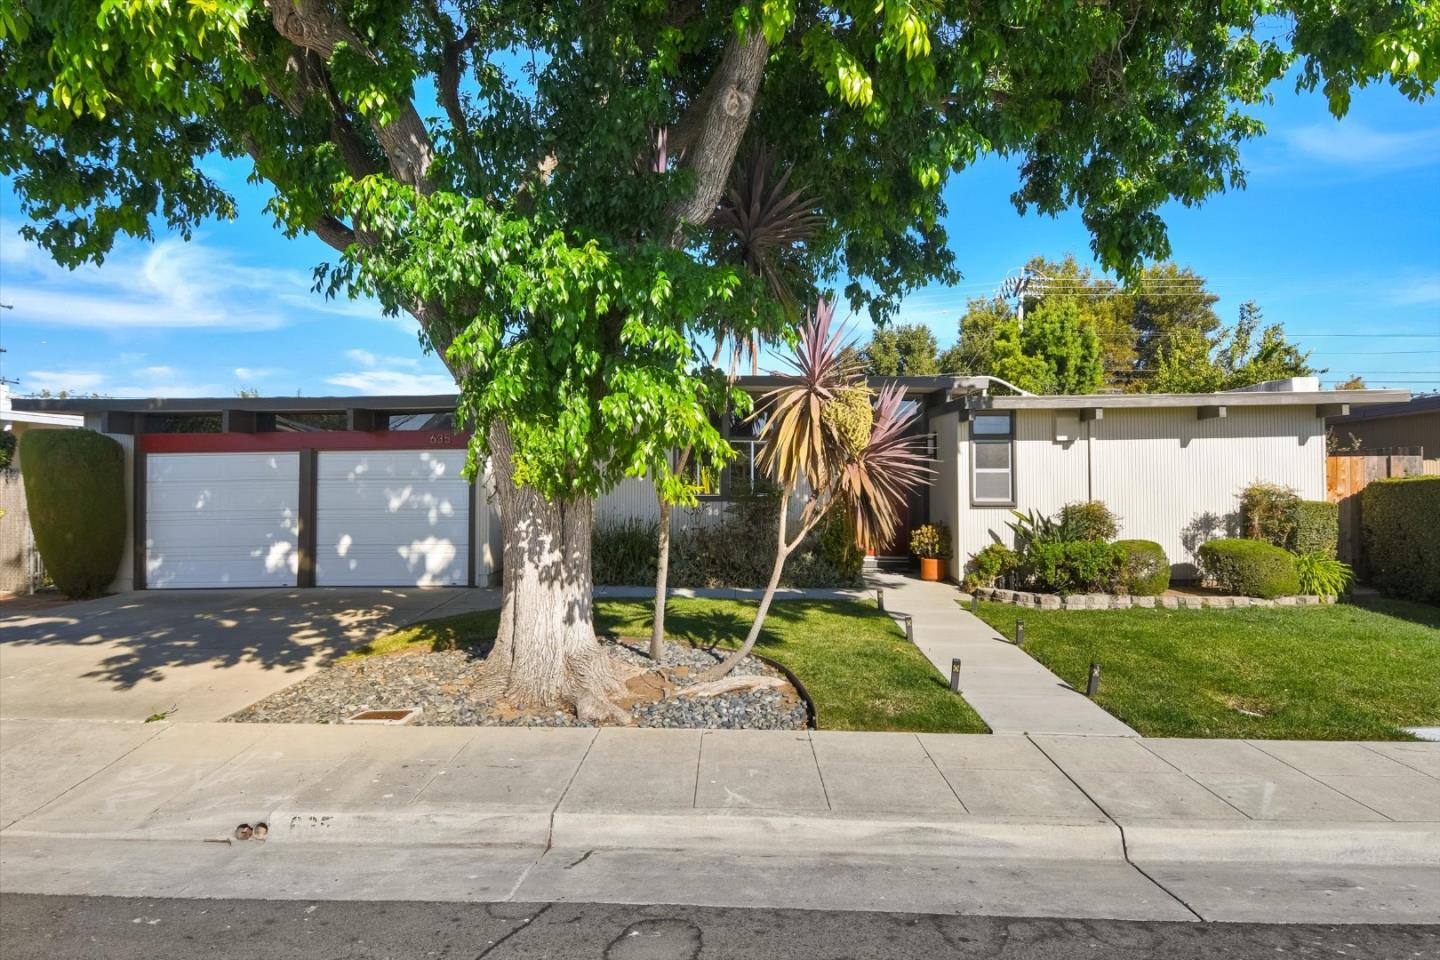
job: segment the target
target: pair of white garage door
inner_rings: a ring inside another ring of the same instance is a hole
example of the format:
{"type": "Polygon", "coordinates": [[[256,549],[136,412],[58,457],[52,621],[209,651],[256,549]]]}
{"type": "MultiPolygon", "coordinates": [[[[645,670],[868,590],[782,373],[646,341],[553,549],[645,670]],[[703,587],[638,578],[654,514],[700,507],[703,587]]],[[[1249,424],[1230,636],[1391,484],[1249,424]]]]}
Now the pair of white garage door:
{"type": "MultiPolygon", "coordinates": [[[[298,453],[154,453],[146,457],[146,585],[152,588],[294,586],[299,566],[300,474],[298,453]]],[[[320,451],[316,467],[316,586],[381,585],[435,586],[464,584],[467,580],[470,519],[468,482],[460,475],[466,458],[464,450],[423,450],[415,451],[320,451]]]]}

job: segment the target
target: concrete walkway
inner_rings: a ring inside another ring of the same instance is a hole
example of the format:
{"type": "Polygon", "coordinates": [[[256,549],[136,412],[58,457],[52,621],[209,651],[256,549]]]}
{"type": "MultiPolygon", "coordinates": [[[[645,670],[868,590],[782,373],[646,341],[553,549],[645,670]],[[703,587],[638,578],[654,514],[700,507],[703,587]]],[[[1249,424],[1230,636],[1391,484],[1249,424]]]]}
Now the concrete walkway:
{"type": "Polygon", "coordinates": [[[952,584],[921,581],[912,577],[883,571],[867,574],[867,582],[884,590],[885,610],[901,621],[906,614],[913,619],[914,643],[949,681],[953,659],[961,659],[960,687],[962,695],[996,734],[1017,734],[1137,737],[1137,732],[1109,714],[958,604],[961,596],[952,584]]]}
{"type": "Polygon", "coordinates": [[[1440,917],[1440,745],[1159,740],[1107,738],[608,729],[395,728],[245,724],[0,720],[0,891],[141,896],[653,902],[1155,919],[1410,920],[1440,917]],[[266,843],[229,841],[239,822],[270,825],[266,843]]]}

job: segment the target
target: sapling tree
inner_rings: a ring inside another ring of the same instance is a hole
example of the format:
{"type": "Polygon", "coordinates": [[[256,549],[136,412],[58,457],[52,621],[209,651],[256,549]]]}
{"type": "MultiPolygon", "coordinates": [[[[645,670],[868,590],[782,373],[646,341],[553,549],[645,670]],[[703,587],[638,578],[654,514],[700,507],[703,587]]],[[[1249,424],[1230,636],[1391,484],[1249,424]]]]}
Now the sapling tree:
{"type": "Polygon", "coordinates": [[[488,668],[496,688],[519,700],[609,717],[617,680],[593,634],[588,546],[594,499],[626,476],[648,475],[680,496],[673,450],[721,463],[729,453],[709,415],[725,406],[727,386],[705,357],[721,329],[785,338],[794,326],[753,275],[720,259],[709,226],[744,149],[765,142],[813,196],[825,222],[790,265],[807,289],[838,283],[852,306],[883,322],[910,289],[959,277],[944,226],[946,178],[988,152],[1021,158],[1016,206],[1048,213],[1078,206],[1101,265],[1124,272],[1170,251],[1159,209],[1172,198],[1190,204],[1243,181],[1239,146],[1262,127],[1248,112],[1287,71],[1343,115],[1353,86],[1385,81],[1413,100],[1434,94],[1439,24],[1424,2],[1033,2],[1029,3],[626,0],[610,3],[487,0],[0,0],[0,168],[19,197],[24,235],[67,266],[103,260],[119,238],[190,233],[207,218],[235,216],[238,202],[213,170],[228,163],[269,188],[277,231],[313,234],[335,251],[319,281],[327,294],[369,295],[416,320],[422,348],[435,351],[456,377],[474,458],[491,461],[505,534],[505,578],[500,633],[488,668]]]}

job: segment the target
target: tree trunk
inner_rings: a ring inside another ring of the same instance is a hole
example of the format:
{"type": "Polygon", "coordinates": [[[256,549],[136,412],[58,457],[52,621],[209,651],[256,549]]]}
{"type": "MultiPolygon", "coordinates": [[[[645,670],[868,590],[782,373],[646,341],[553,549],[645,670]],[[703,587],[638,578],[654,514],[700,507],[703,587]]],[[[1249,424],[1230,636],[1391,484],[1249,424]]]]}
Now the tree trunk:
{"type": "Polygon", "coordinates": [[[612,703],[625,689],[594,632],[591,557],[593,500],[585,498],[551,502],[534,489],[514,484],[510,436],[503,424],[491,429],[492,462],[504,536],[502,602],[496,642],[486,661],[484,684],[518,705],[548,708],[573,707],[581,720],[628,722],[630,716],[612,703]]]}
{"type": "Polygon", "coordinates": [[[780,580],[785,562],[794,546],[787,543],[786,533],[791,491],[787,488],[780,500],[779,513],[777,524],[777,539],[776,554],[770,578],[749,632],[742,645],[722,662],[701,675],[699,682],[710,682],[719,680],[731,672],[752,650],[761,632],[780,580]]]}
{"type": "Polygon", "coordinates": [[[656,584],[650,647],[650,657],[657,663],[662,659],[665,634],[665,621],[668,585],[668,568],[671,532],[670,528],[672,505],[656,493],[659,506],[659,518],[657,544],[657,565],[656,584]]]}

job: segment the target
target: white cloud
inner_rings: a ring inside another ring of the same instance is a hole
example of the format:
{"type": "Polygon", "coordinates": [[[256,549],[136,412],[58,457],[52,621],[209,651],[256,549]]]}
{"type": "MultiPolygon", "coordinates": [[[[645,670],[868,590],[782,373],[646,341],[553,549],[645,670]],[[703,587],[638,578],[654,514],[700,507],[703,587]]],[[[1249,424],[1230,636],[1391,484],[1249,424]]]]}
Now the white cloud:
{"type": "Polygon", "coordinates": [[[1279,135],[1291,148],[1310,160],[1334,166],[1376,171],[1387,171],[1433,164],[1440,160],[1440,129],[1400,131],[1396,132],[1377,130],[1357,121],[1312,123],[1284,131],[1279,135]]]}
{"type": "Polygon", "coordinates": [[[405,357],[380,356],[362,349],[346,350],[345,357],[361,369],[338,373],[327,378],[326,383],[365,394],[420,394],[418,395],[455,393],[456,387],[453,379],[432,357],[425,367],[438,372],[426,372],[419,360],[405,357]]]}
{"type": "Polygon", "coordinates": [[[1440,274],[1435,275],[1416,275],[1400,279],[1389,287],[1388,302],[1398,306],[1419,306],[1440,304],[1440,274]]]}
{"type": "Polygon", "coordinates": [[[72,271],[56,265],[44,252],[19,239],[13,225],[0,220],[0,296],[16,308],[8,318],[20,322],[88,328],[273,330],[309,313],[391,321],[381,315],[380,307],[371,301],[327,300],[311,290],[312,280],[308,270],[259,268],[246,262],[240,254],[195,240],[165,239],[152,245],[132,241],[119,246],[102,266],[85,265],[72,271]]]}
{"type": "Polygon", "coordinates": [[[54,392],[66,391],[73,394],[87,394],[94,393],[114,397],[183,397],[224,395],[227,391],[221,385],[199,382],[187,382],[178,371],[168,366],[152,366],[135,370],[117,379],[104,371],[95,369],[43,370],[28,371],[22,379],[21,389],[26,393],[47,390],[54,392]]]}
{"type": "Polygon", "coordinates": [[[105,379],[104,374],[92,371],[70,370],[48,371],[36,370],[25,373],[21,388],[26,392],[48,390],[52,392],[88,393],[96,392],[105,379]]]}
{"type": "Polygon", "coordinates": [[[254,381],[269,378],[283,371],[273,368],[262,368],[236,367],[233,372],[237,379],[247,381],[254,381]]]}

